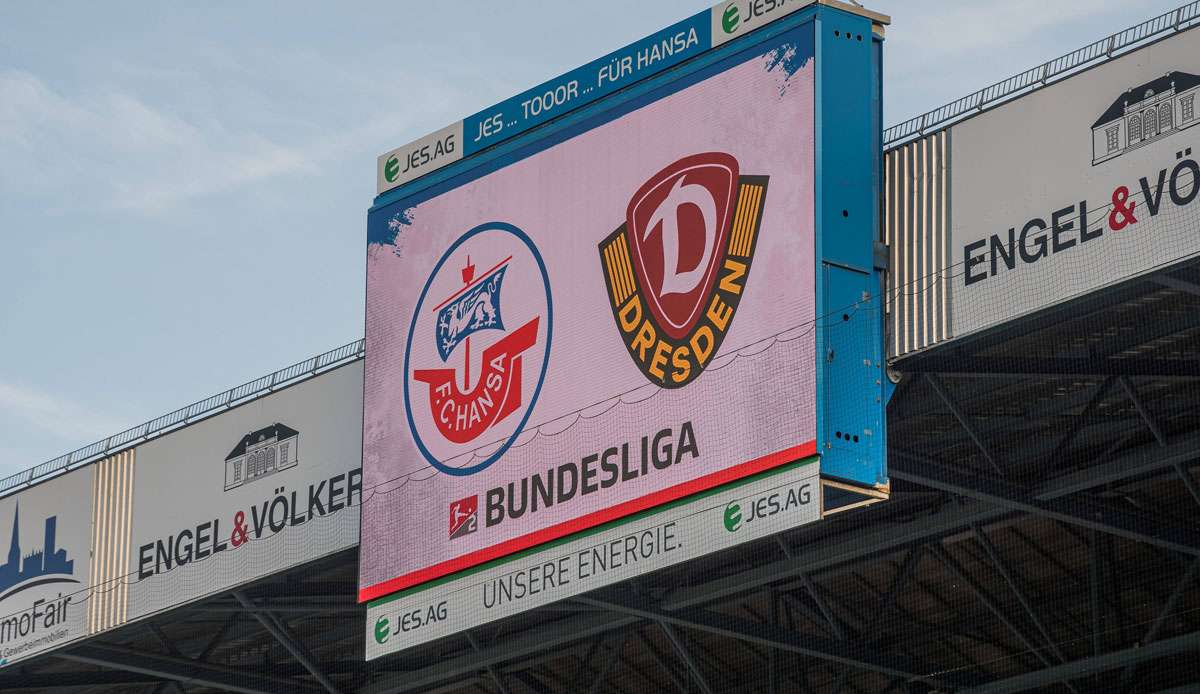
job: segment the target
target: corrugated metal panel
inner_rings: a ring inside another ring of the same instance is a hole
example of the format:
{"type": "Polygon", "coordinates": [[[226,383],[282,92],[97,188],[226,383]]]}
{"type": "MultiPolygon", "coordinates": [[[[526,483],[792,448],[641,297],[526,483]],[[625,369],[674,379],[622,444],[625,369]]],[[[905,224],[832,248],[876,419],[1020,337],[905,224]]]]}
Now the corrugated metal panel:
{"type": "Polygon", "coordinates": [[[88,605],[88,631],[93,634],[123,624],[127,618],[129,571],[131,546],[133,483],[136,449],[131,449],[105,459],[96,464],[93,486],[95,516],[92,529],[91,598],[88,605]]]}
{"type": "Polygon", "coordinates": [[[949,244],[950,226],[950,132],[945,130],[894,148],[885,154],[885,232],[890,254],[888,276],[888,351],[890,357],[897,357],[935,344],[952,336],[949,310],[951,263],[949,244]]]}

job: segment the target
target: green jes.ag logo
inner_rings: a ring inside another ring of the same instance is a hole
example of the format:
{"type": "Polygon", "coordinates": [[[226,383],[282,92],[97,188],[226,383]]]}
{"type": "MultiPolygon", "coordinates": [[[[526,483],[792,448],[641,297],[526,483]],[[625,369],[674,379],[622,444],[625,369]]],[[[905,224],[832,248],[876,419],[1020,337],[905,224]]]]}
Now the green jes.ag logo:
{"type": "Polygon", "coordinates": [[[725,529],[729,532],[734,532],[738,530],[742,521],[742,517],[740,505],[735,501],[730,503],[724,508],[723,521],[725,529]]]}
{"type": "Polygon", "coordinates": [[[739,10],[736,3],[731,3],[725,9],[722,16],[722,27],[725,33],[729,34],[734,32],[740,23],[740,17],[739,10]]]}
{"type": "Polygon", "coordinates": [[[385,162],[384,171],[384,178],[390,183],[395,181],[398,176],[400,169],[399,161],[394,155],[385,162]]]}
{"type": "Polygon", "coordinates": [[[390,635],[390,628],[388,620],[386,616],[381,616],[375,624],[374,631],[374,635],[375,639],[378,644],[384,644],[388,639],[390,635]]]}

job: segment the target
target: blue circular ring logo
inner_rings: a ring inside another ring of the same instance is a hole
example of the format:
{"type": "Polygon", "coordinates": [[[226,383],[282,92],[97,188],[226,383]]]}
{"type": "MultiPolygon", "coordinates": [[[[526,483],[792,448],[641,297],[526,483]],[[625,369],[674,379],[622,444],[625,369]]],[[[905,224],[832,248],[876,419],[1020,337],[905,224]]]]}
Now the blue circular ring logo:
{"type": "Polygon", "coordinates": [[[443,473],[456,476],[466,476],[485,470],[504,455],[524,429],[540,394],[547,371],[551,346],[553,322],[553,310],[551,290],[548,275],[544,261],[533,241],[519,227],[503,222],[493,221],[481,224],[467,231],[448,248],[436,264],[426,281],[414,309],[405,346],[404,369],[405,379],[404,398],[406,418],[415,443],[426,460],[436,469],[443,473]],[[546,300],[546,317],[545,346],[538,380],[519,423],[513,432],[495,452],[480,463],[465,467],[454,467],[446,465],[429,450],[418,431],[413,418],[411,399],[409,393],[409,383],[413,373],[410,366],[413,336],[416,331],[417,321],[432,283],[454,252],[473,237],[488,231],[501,231],[516,237],[529,251],[536,263],[542,279],[546,300]]]}

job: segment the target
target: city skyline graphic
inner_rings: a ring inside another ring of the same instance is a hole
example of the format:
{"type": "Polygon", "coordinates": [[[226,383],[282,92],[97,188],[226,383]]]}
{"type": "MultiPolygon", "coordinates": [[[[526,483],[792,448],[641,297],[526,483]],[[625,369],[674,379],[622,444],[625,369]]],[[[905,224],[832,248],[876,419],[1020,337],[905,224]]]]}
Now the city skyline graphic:
{"type": "Polygon", "coordinates": [[[0,600],[4,600],[12,595],[42,584],[66,582],[77,583],[77,579],[70,578],[74,568],[74,559],[68,559],[66,549],[56,548],[57,515],[45,518],[42,548],[34,550],[23,556],[20,544],[19,505],[15,508],[10,543],[5,563],[0,564],[0,600]]]}

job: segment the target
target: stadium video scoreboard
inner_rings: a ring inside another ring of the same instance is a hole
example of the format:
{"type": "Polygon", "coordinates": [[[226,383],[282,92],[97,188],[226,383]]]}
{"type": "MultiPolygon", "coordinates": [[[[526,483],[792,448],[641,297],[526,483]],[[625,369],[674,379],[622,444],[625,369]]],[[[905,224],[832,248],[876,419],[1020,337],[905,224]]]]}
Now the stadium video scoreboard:
{"type": "Polygon", "coordinates": [[[880,51],[884,17],[837,2],[760,2],[714,7],[377,159],[378,196],[369,214],[359,601],[368,603],[367,656],[373,658],[819,519],[830,506],[829,490],[859,490],[867,498],[885,497],[881,285],[873,260],[878,227],[880,51]]]}

